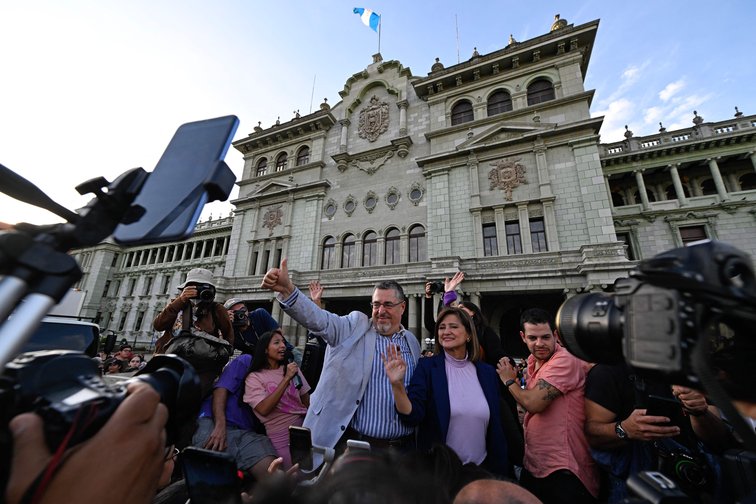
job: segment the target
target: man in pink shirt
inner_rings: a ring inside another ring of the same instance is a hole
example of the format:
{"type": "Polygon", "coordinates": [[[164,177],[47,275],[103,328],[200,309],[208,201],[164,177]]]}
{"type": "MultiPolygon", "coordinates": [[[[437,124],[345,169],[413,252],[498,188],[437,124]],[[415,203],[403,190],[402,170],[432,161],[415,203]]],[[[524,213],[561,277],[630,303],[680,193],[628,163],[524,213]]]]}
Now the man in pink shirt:
{"type": "Polygon", "coordinates": [[[584,430],[584,388],[586,372],[584,363],[572,355],[558,344],[550,315],[542,309],[528,309],[521,315],[521,336],[530,351],[527,368],[529,376],[526,390],[519,387],[517,380],[517,372],[506,356],[500,360],[497,369],[502,382],[515,399],[527,412],[524,419],[525,447],[524,468],[519,482],[545,503],[572,503],[595,502],[599,489],[598,472],[590,453],[584,430]]]}

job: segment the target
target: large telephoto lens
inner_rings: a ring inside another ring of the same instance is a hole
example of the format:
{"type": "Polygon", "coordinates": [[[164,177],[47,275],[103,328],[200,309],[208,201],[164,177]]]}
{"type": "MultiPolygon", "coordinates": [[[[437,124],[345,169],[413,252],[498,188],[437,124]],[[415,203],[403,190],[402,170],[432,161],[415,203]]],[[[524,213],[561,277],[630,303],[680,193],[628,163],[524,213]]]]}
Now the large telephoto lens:
{"type": "Polygon", "coordinates": [[[563,342],[570,353],[587,362],[612,364],[623,362],[622,344],[623,330],[623,315],[621,310],[615,305],[613,296],[603,293],[579,294],[567,300],[559,309],[556,319],[556,326],[563,342]]]}

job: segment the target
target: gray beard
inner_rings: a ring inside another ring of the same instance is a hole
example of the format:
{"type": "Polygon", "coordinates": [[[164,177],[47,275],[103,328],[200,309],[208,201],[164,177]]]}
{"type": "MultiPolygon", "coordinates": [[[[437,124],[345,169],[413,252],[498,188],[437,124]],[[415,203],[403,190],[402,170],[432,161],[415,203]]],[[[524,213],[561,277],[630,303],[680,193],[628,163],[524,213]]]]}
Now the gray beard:
{"type": "Polygon", "coordinates": [[[383,334],[387,333],[390,329],[391,327],[391,323],[389,322],[381,322],[377,320],[373,322],[376,329],[379,334],[383,334]]]}

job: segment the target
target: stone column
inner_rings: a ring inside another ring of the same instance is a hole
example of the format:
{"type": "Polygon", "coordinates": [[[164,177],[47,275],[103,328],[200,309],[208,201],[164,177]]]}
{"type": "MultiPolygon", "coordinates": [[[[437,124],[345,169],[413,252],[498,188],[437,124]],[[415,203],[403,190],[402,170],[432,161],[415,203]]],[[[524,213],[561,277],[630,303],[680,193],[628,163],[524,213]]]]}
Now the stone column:
{"type": "Polygon", "coordinates": [[[259,240],[256,244],[258,254],[256,268],[255,270],[257,275],[264,275],[267,271],[267,265],[263,263],[265,251],[265,240],[259,240]]]}
{"type": "Polygon", "coordinates": [[[540,195],[542,199],[553,196],[551,187],[546,158],[546,149],[545,145],[535,145],[534,150],[536,155],[537,171],[539,182],[540,195]]]}
{"type": "Polygon", "coordinates": [[[376,265],[385,265],[385,238],[383,235],[379,235],[377,239],[378,255],[376,265]]]}
{"type": "Polygon", "coordinates": [[[343,119],[338,122],[341,126],[340,149],[339,147],[340,152],[347,152],[348,127],[350,123],[349,119],[343,119]]]}
{"type": "Polygon", "coordinates": [[[202,242],[202,246],[201,250],[200,255],[201,258],[205,257],[205,255],[207,244],[207,240],[203,240],[202,242]]]}
{"type": "Polygon", "coordinates": [[[475,239],[475,248],[477,257],[484,257],[484,250],[482,234],[482,218],[480,210],[472,210],[473,226],[473,231],[475,239]]]}
{"type": "Polygon", "coordinates": [[[337,269],[342,267],[342,248],[343,250],[342,242],[339,238],[336,242],[334,249],[335,268],[337,269]]]}
{"type": "Polygon", "coordinates": [[[756,170],[756,152],[752,152],[749,152],[749,157],[751,161],[751,162],[755,172],[756,170]]]}
{"type": "Polygon", "coordinates": [[[718,195],[721,201],[727,201],[727,193],[717,162],[717,158],[708,158],[707,160],[715,185],[718,195]]]}
{"type": "Polygon", "coordinates": [[[418,296],[416,295],[409,295],[407,299],[408,321],[408,328],[414,335],[419,335],[418,316],[417,318],[418,312],[417,306],[418,296]]]}
{"type": "Polygon", "coordinates": [[[471,292],[470,295],[470,301],[476,305],[480,308],[481,304],[481,296],[480,292],[471,292]]]}
{"type": "Polygon", "coordinates": [[[396,103],[396,104],[399,109],[399,134],[403,136],[407,134],[407,124],[406,113],[408,106],[408,100],[402,100],[396,103]]]}
{"type": "Polygon", "coordinates": [[[679,163],[671,164],[670,163],[669,168],[675,190],[677,198],[679,202],[680,206],[687,206],[688,202],[684,192],[684,189],[679,174],[678,169],[679,163]]]}
{"type": "Polygon", "coordinates": [[[604,175],[604,180],[606,188],[607,193],[609,198],[610,207],[613,209],[615,208],[612,196],[611,188],[608,175],[604,175]]]}
{"type": "Polygon", "coordinates": [[[277,264],[275,264],[275,258],[278,241],[278,238],[274,238],[274,239],[270,241],[270,248],[271,252],[269,256],[269,260],[267,266],[266,273],[269,269],[280,266],[277,264]]]}
{"type": "Polygon", "coordinates": [[[506,237],[506,226],[504,212],[504,208],[500,207],[494,209],[494,214],[497,233],[497,237],[498,255],[508,255],[509,253],[507,248],[506,237]]]}
{"type": "Polygon", "coordinates": [[[174,245],[173,248],[173,253],[171,261],[174,262],[177,260],[177,256],[179,248],[178,245],[174,245]]]}
{"type": "Polygon", "coordinates": [[[544,219],[544,224],[546,235],[548,250],[556,252],[560,250],[560,246],[557,229],[555,211],[554,201],[543,201],[544,219]]]}
{"type": "Polygon", "coordinates": [[[642,205],[644,210],[649,210],[650,206],[646,188],[642,174],[642,170],[634,170],[634,173],[638,187],[638,190],[642,205]]]}
{"type": "Polygon", "coordinates": [[[523,253],[528,254],[532,253],[532,243],[530,234],[529,217],[527,203],[517,205],[518,211],[518,217],[520,228],[520,234],[523,253]]]}

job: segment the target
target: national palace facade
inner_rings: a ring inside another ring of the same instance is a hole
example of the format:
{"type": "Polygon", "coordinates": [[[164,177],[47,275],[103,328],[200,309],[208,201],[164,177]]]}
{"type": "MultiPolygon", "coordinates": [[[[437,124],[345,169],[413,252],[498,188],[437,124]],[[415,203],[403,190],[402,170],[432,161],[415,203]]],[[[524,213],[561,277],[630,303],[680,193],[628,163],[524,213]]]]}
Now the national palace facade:
{"type": "Polygon", "coordinates": [[[336,313],[367,309],[374,283],[386,278],[400,281],[409,297],[403,324],[422,339],[428,336],[422,327],[424,284],[464,270],[463,295],[481,306],[509,354],[522,354],[516,326],[522,309],[537,305],[554,311],[566,297],[582,291],[607,289],[645,257],[703,238],[717,238],[756,255],[756,119],[736,111],[732,119],[709,123],[697,113],[691,114],[691,128],[636,138],[628,129],[622,142],[603,145],[598,137],[603,118],[590,116],[594,91],[583,87],[599,22],[574,25],[558,19],[548,33],[520,43],[511,38],[506,47],[446,68],[437,58],[427,75],[417,76],[397,61],[374,55],[372,65],[346,79],[338,104],[323,103],[317,112],[255,130],[232,144],[245,163],[232,216],[199,223],[194,236],[185,242],[123,248],[109,242],[72,252],[86,273],[77,287],[87,292],[82,313],[130,340],[147,343],[154,337],[150,321],[168,303],[190,268],[205,267],[215,272],[220,300],[241,296],[251,308],[264,306],[280,321],[288,335],[302,343],[304,334],[272,301],[272,294],[259,288],[263,274],[286,256],[293,281],[306,292],[308,281],[319,280],[325,287],[326,307],[336,313]]]}

